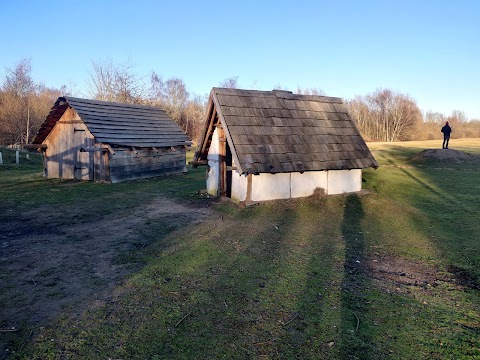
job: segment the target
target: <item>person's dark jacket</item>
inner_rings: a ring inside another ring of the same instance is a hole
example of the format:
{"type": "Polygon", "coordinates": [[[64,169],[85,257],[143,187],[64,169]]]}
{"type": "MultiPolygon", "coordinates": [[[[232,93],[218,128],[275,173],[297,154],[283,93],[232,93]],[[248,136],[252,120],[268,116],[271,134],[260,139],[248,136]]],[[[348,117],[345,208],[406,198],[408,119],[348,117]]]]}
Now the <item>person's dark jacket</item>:
{"type": "Polygon", "coordinates": [[[451,131],[452,131],[450,126],[448,125],[446,125],[442,127],[441,132],[445,135],[443,136],[449,137],[451,133],[451,131]]]}

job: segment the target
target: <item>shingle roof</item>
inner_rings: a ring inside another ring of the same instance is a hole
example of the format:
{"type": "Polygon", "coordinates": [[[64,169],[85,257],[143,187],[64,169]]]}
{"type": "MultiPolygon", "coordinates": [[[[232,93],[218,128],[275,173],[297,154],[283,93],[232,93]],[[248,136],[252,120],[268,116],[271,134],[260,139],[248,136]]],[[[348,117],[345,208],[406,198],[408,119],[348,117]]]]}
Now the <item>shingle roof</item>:
{"type": "MultiPolygon", "coordinates": [[[[237,167],[241,173],[273,173],[365,168],[378,166],[341,99],[332,97],[294,94],[286,91],[265,91],[213,88],[210,95],[210,101],[218,115],[218,120],[227,132],[227,138],[238,161],[237,167]]],[[[207,120],[207,124],[201,137],[196,155],[196,160],[205,160],[208,153],[208,147],[203,144],[209,141],[214,128],[208,126],[208,121],[215,121],[213,116],[207,120]]]]}
{"type": "Polygon", "coordinates": [[[59,97],[31,143],[41,144],[69,106],[73,108],[84,122],[97,141],[107,144],[140,147],[158,147],[182,145],[191,143],[188,138],[174,121],[170,119],[164,110],[156,107],[91,100],[64,96],[66,97],[59,97]]]}

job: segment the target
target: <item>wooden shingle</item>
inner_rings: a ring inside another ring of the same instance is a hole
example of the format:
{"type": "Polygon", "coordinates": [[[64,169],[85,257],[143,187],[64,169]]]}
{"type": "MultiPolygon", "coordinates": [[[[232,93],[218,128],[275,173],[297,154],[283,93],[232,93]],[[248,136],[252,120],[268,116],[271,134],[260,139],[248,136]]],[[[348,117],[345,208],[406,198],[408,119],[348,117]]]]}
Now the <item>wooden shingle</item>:
{"type": "Polygon", "coordinates": [[[59,97],[55,104],[32,142],[34,144],[41,144],[68,107],[73,108],[83,121],[98,142],[115,145],[139,147],[167,147],[191,144],[189,139],[172,119],[171,120],[163,109],[155,107],[131,104],[125,104],[69,97],[59,97]]]}
{"type": "MultiPolygon", "coordinates": [[[[309,95],[300,95],[278,90],[265,91],[213,88],[209,100],[218,107],[217,113],[221,116],[233,143],[229,144],[238,159],[237,169],[242,173],[271,173],[301,171],[312,171],[365,168],[378,166],[349,114],[347,109],[340,98],[309,95]]],[[[208,139],[200,138],[196,158],[206,158],[209,149],[202,144],[208,139]]]]}

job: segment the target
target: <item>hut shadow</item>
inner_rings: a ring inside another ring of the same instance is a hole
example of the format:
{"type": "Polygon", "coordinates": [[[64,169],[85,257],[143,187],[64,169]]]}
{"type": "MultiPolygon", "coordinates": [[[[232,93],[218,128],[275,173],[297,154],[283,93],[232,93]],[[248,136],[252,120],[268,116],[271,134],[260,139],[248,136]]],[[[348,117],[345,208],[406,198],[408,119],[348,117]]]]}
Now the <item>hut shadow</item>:
{"type": "Polygon", "coordinates": [[[341,354],[342,358],[349,358],[351,357],[364,358],[365,354],[371,353],[374,349],[370,349],[372,342],[368,334],[362,330],[362,320],[367,319],[368,305],[367,297],[363,291],[367,285],[367,265],[365,240],[361,223],[364,213],[360,199],[355,193],[346,197],[344,215],[341,229],[345,244],[345,255],[343,281],[341,285],[341,320],[340,327],[341,354]]]}

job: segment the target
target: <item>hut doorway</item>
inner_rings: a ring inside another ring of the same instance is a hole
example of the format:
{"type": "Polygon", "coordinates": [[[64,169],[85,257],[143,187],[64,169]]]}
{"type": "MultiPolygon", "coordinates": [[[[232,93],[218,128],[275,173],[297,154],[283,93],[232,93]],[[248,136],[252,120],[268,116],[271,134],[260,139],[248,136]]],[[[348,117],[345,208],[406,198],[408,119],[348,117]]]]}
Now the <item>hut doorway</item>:
{"type": "Polygon", "coordinates": [[[81,180],[94,180],[94,153],[81,151],[81,147],[89,147],[93,146],[93,140],[85,136],[85,130],[81,130],[75,129],[74,134],[76,142],[74,160],[74,179],[81,180]]]}
{"type": "Polygon", "coordinates": [[[232,153],[227,141],[226,137],[225,132],[223,128],[219,128],[220,150],[220,195],[231,198],[232,184],[232,153]]]}
{"type": "Polygon", "coordinates": [[[232,165],[233,167],[232,160],[232,153],[229,146],[227,141],[224,143],[226,144],[225,169],[226,183],[226,187],[225,196],[231,198],[232,186],[232,165]]]}

